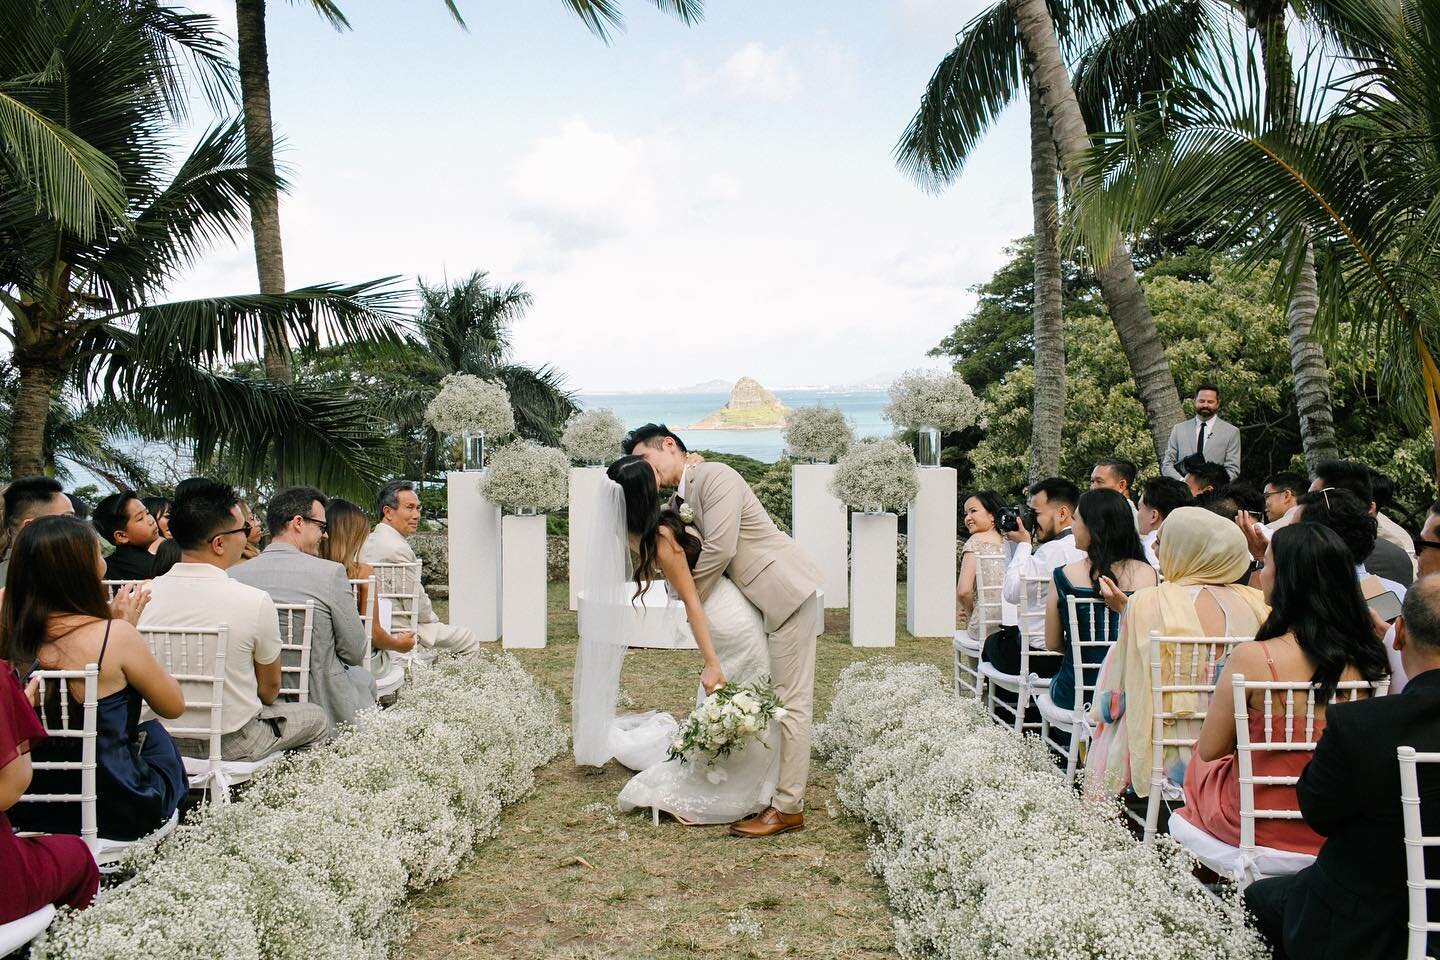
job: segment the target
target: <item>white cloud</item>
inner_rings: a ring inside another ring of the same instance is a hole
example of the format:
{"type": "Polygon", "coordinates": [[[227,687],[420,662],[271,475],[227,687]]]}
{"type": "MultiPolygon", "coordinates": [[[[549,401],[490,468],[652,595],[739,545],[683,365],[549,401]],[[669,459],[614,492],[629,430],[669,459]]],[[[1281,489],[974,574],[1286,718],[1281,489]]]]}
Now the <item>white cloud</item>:
{"type": "Polygon", "coordinates": [[[801,89],[800,73],[787,48],[770,49],[758,41],[753,41],[738,49],[721,67],[716,76],[722,87],[736,97],[781,102],[793,99],[801,89]]]}
{"type": "Polygon", "coordinates": [[[718,98],[788,104],[808,94],[849,88],[855,70],[856,58],[849,50],[837,44],[811,41],[774,47],[759,41],[749,41],[733,52],[718,65],[702,65],[693,61],[683,63],[683,87],[690,96],[702,99],[718,98]]]}

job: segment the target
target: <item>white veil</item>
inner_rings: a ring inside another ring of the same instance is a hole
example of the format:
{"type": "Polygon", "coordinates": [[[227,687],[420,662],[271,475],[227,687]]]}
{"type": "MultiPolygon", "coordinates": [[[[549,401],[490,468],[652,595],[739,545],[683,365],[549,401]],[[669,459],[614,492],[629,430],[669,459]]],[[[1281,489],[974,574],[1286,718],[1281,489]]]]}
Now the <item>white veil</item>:
{"type": "Polygon", "coordinates": [[[623,494],[619,485],[605,477],[597,487],[587,554],[585,581],[578,612],[579,638],[572,689],[572,731],[574,756],[578,765],[603,766],[612,756],[610,741],[617,701],[621,669],[627,648],[626,629],[628,625],[627,578],[630,565],[623,494]]]}

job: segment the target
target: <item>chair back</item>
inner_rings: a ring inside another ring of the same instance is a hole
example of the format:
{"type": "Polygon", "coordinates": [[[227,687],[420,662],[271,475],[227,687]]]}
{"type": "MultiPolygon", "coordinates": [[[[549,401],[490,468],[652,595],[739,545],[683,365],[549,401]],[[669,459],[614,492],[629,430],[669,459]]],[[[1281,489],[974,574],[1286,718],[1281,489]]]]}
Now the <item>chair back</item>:
{"type": "Polygon", "coordinates": [[[1004,555],[982,556],[975,554],[975,587],[976,603],[971,615],[977,621],[979,629],[975,634],[982,642],[1001,624],[1004,555]]]}
{"type": "Polygon", "coordinates": [[[101,580],[107,594],[107,600],[113,601],[119,590],[125,586],[142,584],[147,581],[142,580],[101,580]]]}
{"type": "Polygon", "coordinates": [[[1033,577],[1021,576],[1021,596],[1018,608],[1018,617],[1021,634],[1020,661],[1020,676],[1027,679],[1033,671],[1035,660],[1048,658],[1058,660],[1063,654],[1057,651],[1050,651],[1044,647],[1044,634],[1043,625],[1048,599],[1054,584],[1052,576],[1033,577]],[[1031,623],[1040,623],[1038,628],[1031,627],[1031,623]]]}
{"type": "Polygon", "coordinates": [[[97,802],[97,780],[98,664],[93,663],[80,670],[34,670],[29,677],[40,682],[39,694],[42,703],[49,699],[51,690],[56,690],[57,713],[42,709],[40,718],[49,739],[80,740],[79,760],[32,760],[32,769],[38,771],[73,771],[79,773],[79,793],[24,793],[17,802],[50,803],[77,803],[80,807],[81,836],[93,854],[98,849],[97,802]],[[76,700],[70,687],[71,681],[83,683],[83,699],[76,700]],[[78,714],[81,722],[77,727],[72,720],[78,714]]]}
{"type": "Polygon", "coordinates": [[[225,667],[228,639],[228,626],[222,623],[213,627],[203,628],[159,625],[143,625],[137,628],[159,663],[180,685],[187,709],[180,719],[165,722],[166,729],[175,737],[207,740],[209,745],[208,757],[212,768],[217,768],[221,760],[225,667]]]}
{"type": "Polygon", "coordinates": [[[1427,960],[1427,942],[1431,934],[1440,934],[1440,921],[1430,920],[1428,906],[1428,893],[1440,890],[1440,879],[1427,872],[1427,851],[1440,846],[1440,835],[1425,835],[1422,822],[1422,804],[1418,765],[1440,764],[1440,753],[1422,753],[1409,746],[1399,746],[1397,750],[1400,778],[1406,864],[1408,903],[1407,948],[1406,960],[1427,960]]]}
{"type": "Polygon", "coordinates": [[[422,561],[417,560],[409,563],[373,563],[377,611],[383,603],[388,603],[391,612],[389,624],[381,624],[391,633],[418,630],[421,603],[422,583],[422,561]]]}
{"type": "Polygon", "coordinates": [[[352,596],[360,613],[360,617],[366,641],[365,669],[370,669],[374,652],[373,645],[373,629],[376,607],[376,577],[374,575],[363,579],[349,579],[349,583],[352,596]],[[362,588],[364,601],[361,605],[362,588]]]}
{"type": "Polygon", "coordinates": [[[1105,656],[1118,637],[1118,617],[1113,614],[1100,598],[1086,599],[1067,595],[1068,608],[1065,612],[1068,619],[1075,696],[1074,709],[1081,717],[1089,713],[1105,656]],[[1089,630],[1082,630],[1083,623],[1089,630]]]}
{"type": "Polygon", "coordinates": [[[276,604],[281,644],[281,683],[279,696],[288,702],[309,703],[310,667],[314,610],[314,605],[311,601],[304,604],[276,604]]]}

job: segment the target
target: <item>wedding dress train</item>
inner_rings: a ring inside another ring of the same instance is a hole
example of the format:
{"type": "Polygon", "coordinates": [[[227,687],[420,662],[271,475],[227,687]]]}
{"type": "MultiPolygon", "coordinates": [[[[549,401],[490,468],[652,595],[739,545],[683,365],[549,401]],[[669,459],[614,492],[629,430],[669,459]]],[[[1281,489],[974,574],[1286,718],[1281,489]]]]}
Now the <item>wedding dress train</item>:
{"type": "MultiPolygon", "coordinates": [[[[773,720],[765,732],[747,739],[741,747],[712,763],[702,754],[688,761],[663,760],[663,750],[620,791],[618,802],[623,812],[641,808],[667,812],[688,824],[719,824],[737,821],[768,806],[776,783],[779,762],[778,726],[773,720]]],[[[741,686],[770,676],[768,643],[760,613],[728,578],[722,578],[704,604],[712,642],[728,685],[741,686]]],[[[654,733],[669,719],[669,737],[675,734],[674,720],[662,713],[645,725],[654,733]]],[[[697,691],[697,704],[704,699],[704,690],[697,691]]]]}

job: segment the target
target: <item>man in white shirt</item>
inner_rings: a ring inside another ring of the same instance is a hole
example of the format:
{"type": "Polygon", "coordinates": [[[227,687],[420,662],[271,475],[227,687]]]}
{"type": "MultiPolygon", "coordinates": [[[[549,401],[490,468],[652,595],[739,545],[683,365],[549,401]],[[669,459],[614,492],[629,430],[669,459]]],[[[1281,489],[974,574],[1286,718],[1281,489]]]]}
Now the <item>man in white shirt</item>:
{"type": "MultiPolygon", "coordinates": [[[[1023,517],[1018,520],[1015,530],[1001,531],[1007,539],[1007,559],[1001,599],[1020,608],[1018,629],[1006,625],[986,640],[985,658],[1003,673],[1017,674],[1020,666],[1020,645],[1023,637],[1033,649],[1044,649],[1044,603],[1046,592],[1052,587],[1054,569],[1084,558],[1085,554],[1075,546],[1071,530],[1079,489],[1073,482],[1063,478],[1048,478],[1030,486],[1028,502],[1033,515],[1036,543],[1023,517]],[[1046,583],[1037,596],[1032,596],[1029,603],[1021,603],[1025,587],[1023,578],[1044,578],[1046,583]]],[[[1046,657],[1031,663],[1031,671],[1043,675],[1058,668],[1058,658],[1046,657]]]]}
{"type": "Polygon", "coordinates": [[[1089,489],[1111,489],[1121,494],[1127,501],[1135,518],[1137,530],[1139,529],[1138,509],[1134,500],[1133,488],[1137,477],[1137,468],[1133,462],[1118,458],[1106,458],[1095,462],[1090,477],[1089,489]]]}
{"type": "Polygon", "coordinates": [[[1143,486],[1138,507],[1138,527],[1147,560],[1155,569],[1160,570],[1157,549],[1158,538],[1165,518],[1177,507],[1192,505],[1194,499],[1188,487],[1183,482],[1163,476],[1147,481],[1143,486]]]}
{"type": "MultiPolygon", "coordinates": [[[[225,572],[238,563],[247,542],[250,524],[243,518],[235,491],[227,485],[206,481],[192,485],[170,506],[170,532],[181,549],[181,560],[168,573],[150,582],[151,598],[140,619],[140,626],[211,628],[224,624],[228,629],[222,714],[222,759],[252,762],[278,751],[307,747],[325,738],[328,724],[324,710],[313,703],[276,703],[281,684],[280,643],[277,611],[266,592],[231,579],[225,572]]],[[[179,719],[162,721],[167,727],[204,728],[210,724],[209,708],[188,710],[179,719]]],[[[183,755],[200,759],[210,756],[207,740],[176,736],[175,741],[183,755]]],[[[163,660],[161,664],[173,673],[177,671],[163,660]]]]}
{"type": "MultiPolygon", "coordinates": [[[[359,559],[366,563],[413,563],[417,559],[414,551],[406,538],[417,531],[421,514],[419,500],[412,483],[398,479],[387,484],[378,493],[376,506],[380,519],[362,547],[359,559]]],[[[473,631],[464,627],[441,622],[435,613],[430,599],[422,586],[416,634],[421,647],[475,658],[479,653],[479,641],[473,631]]]]}
{"type": "Polygon", "coordinates": [[[1272,536],[1274,531],[1295,522],[1299,498],[1309,489],[1310,481],[1300,473],[1282,472],[1271,477],[1266,483],[1262,492],[1264,500],[1265,518],[1264,531],[1272,536]]]}

